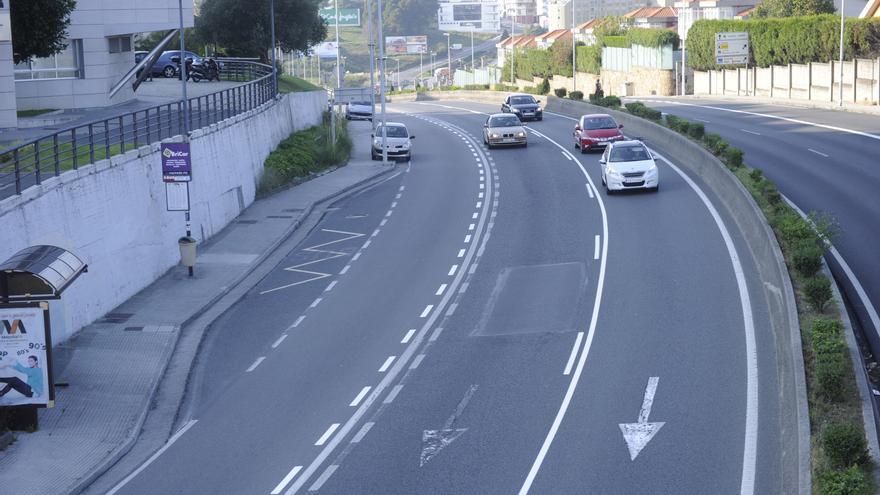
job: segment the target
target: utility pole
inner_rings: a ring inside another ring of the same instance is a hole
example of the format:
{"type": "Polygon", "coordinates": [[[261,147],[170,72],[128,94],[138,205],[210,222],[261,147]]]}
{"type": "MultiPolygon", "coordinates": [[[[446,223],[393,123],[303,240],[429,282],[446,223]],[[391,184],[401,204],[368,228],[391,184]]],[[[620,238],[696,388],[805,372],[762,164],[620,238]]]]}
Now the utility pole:
{"type": "Polygon", "coordinates": [[[475,66],[474,45],[474,28],[472,25],[470,30],[471,40],[471,45],[472,67],[472,72],[475,72],[475,66]]]}
{"type": "Polygon", "coordinates": [[[339,88],[342,86],[341,81],[341,68],[340,59],[339,26],[339,19],[338,0],[334,0],[335,18],[335,28],[336,50],[336,87],[339,88]]]}
{"type": "Polygon", "coordinates": [[[424,74],[423,73],[423,53],[420,49],[419,56],[420,54],[420,68],[418,80],[418,86],[422,86],[421,82],[422,82],[424,74]]]}
{"type": "Polygon", "coordinates": [[[511,38],[513,42],[511,49],[511,85],[515,85],[515,75],[514,69],[516,50],[515,43],[516,45],[515,34],[515,10],[514,14],[511,18],[511,38]]]}
{"type": "Polygon", "coordinates": [[[379,29],[378,35],[379,53],[380,67],[379,65],[380,77],[380,96],[381,106],[382,138],[382,163],[387,165],[388,161],[387,153],[386,108],[385,83],[385,62],[383,29],[382,0],[377,0],[378,7],[377,12],[377,18],[379,29]]]}
{"type": "Polygon", "coordinates": [[[451,55],[451,38],[450,33],[446,32],[444,34],[447,38],[448,45],[447,49],[448,61],[448,85],[452,86],[452,78],[451,55]]]}
{"type": "Polygon", "coordinates": [[[375,67],[375,46],[373,33],[372,4],[372,0],[367,0],[367,19],[368,41],[370,60],[370,91],[371,113],[372,117],[375,113],[375,83],[374,79],[375,67]]]}
{"type": "MultiPolygon", "coordinates": [[[[183,16],[182,0],[179,0],[179,20],[180,56],[182,91],[183,125],[182,133],[183,137],[183,141],[186,145],[188,151],[190,142],[189,129],[190,118],[189,111],[189,104],[187,94],[187,81],[188,77],[186,59],[185,36],[185,32],[183,16]]],[[[189,207],[189,182],[186,182],[188,208],[185,211],[185,229],[187,238],[192,238],[191,221],[191,213],[189,207]]],[[[192,266],[188,266],[188,277],[194,277],[194,270],[192,266]]],[[[190,161],[192,156],[190,151],[190,161]]]]}
{"type": "Polygon", "coordinates": [[[844,52],[844,33],[845,27],[844,16],[845,0],[841,0],[840,13],[841,13],[840,24],[840,35],[839,58],[839,106],[843,107],[843,74],[844,52]]]}
{"type": "Polygon", "coordinates": [[[576,65],[576,48],[575,29],[577,25],[575,15],[575,0],[570,0],[572,4],[572,28],[571,32],[572,38],[572,66],[573,64],[572,73],[572,91],[576,91],[576,72],[577,74],[576,65]]]}
{"type": "Polygon", "coordinates": [[[274,0],[270,0],[270,24],[271,38],[272,60],[272,84],[273,98],[277,93],[277,72],[276,49],[275,30],[274,7],[274,0]]]}

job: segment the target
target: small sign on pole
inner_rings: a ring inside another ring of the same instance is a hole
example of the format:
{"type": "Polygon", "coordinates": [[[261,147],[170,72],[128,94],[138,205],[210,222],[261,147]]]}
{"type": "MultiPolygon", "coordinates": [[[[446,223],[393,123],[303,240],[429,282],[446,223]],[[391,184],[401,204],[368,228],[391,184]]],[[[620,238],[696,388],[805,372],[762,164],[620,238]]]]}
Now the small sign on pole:
{"type": "Polygon", "coordinates": [[[181,143],[161,143],[161,158],[163,181],[167,183],[174,182],[188,182],[192,180],[192,173],[190,147],[190,143],[185,142],[181,143]]]}
{"type": "Polygon", "coordinates": [[[748,32],[721,32],[716,34],[715,41],[715,57],[717,65],[744,65],[748,64],[749,58],[749,37],[748,32]]]}
{"type": "Polygon", "coordinates": [[[10,406],[31,405],[39,407],[53,407],[55,396],[52,370],[50,329],[48,303],[43,302],[0,304],[0,406],[10,406]]]}
{"type": "Polygon", "coordinates": [[[186,211],[190,210],[189,188],[189,182],[165,182],[166,196],[166,207],[167,211],[186,211]]]}

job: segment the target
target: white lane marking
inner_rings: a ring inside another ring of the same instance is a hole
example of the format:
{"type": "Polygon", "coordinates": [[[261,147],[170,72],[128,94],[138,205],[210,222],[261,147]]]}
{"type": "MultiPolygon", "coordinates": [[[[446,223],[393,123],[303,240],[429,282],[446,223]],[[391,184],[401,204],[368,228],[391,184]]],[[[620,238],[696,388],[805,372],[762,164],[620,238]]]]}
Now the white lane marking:
{"type": "Polygon", "coordinates": [[[352,257],[352,261],[357,261],[361,255],[361,252],[358,252],[352,257]]]}
{"type": "Polygon", "coordinates": [[[388,220],[384,218],[383,218],[381,222],[380,221],[380,226],[385,226],[383,225],[387,224],[387,222],[388,220]]]}
{"type": "Polygon", "coordinates": [[[475,206],[478,209],[482,207],[482,201],[478,201],[475,206]]]}
{"type": "Polygon", "coordinates": [[[394,210],[388,210],[386,213],[385,217],[390,217],[392,215],[393,211],[394,210]]]}
{"type": "Polygon", "coordinates": [[[448,317],[453,315],[458,306],[458,304],[456,303],[452,303],[446,313],[447,318],[448,317]]]}
{"type": "Polygon", "coordinates": [[[391,204],[391,208],[395,208],[397,206],[397,202],[395,201],[394,200],[391,204]]]}
{"type": "Polygon", "coordinates": [[[448,273],[448,276],[453,276],[456,272],[458,268],[458,265],[456,264],[454,265],[452,265],[448,273]]]}
{"type": "Polygon", "coordinates": [[[580,331],[577,335],[568,360],[563,373],[566,376],[570,374],[573,366],[585,332],[580,331]]]}
{"type": "Polygon", "coordinates": [[[479,213],[478,212],[474,212],[472,216],[472,219],[477,219],[479,215],[479,213]]]}
{"type": "Polygon", "coordinates": [[[473,231],[475,228],[475,224],[470,224],[468,228],[469,231],[473,231]]]}
{"type": "Polygon", "coordinates": [[[265,356],[260,356],[262,357],[258,357],[252,365],[246,369],[246,372],[251,372],[253,371],[266,359],[265,356]]]}
{"type": "Polygon", "coordinates": [[[342,257],[348,255],[345,252],[323,249],[327,246],[364,236],[364,234],[336,230],[326,229],[322,229],[322,231],[347,236],[338,239],[313,246],[303,249],[303,251],[327,254],[328,256],[296,265],[284,268],[285,271],[303,273],[311,276],[311,278],[259,292],[262,295],[322,279],[332,276],[328,273],[306,270],[301,267],[303,267],[342,257]]]}
{"type": "Polygon", "coordinates": [[[411,329],[409,330],[408,330],[404,337],[401,341],[402,344],[407,344],[415,333],[416,333],[416,329],[411,329]]]}
{"type": "Polygon", "coordinates": [[[368,239],[364,244],[361,249],[366,249],[371,245],[372,241],[372,239],[368,239]]]}
{"type": "Polygon", "coordinates": [[[665,422],[648,422],[656,391],[659,381],[659,377],[649,377],[638,419],[636,423],[620,423],[619,427],[624,438],[627,447],[631,457],[633,462],[640,452],[660,429],[665,425],[665,422]]]}
{"type": "Polygon", "coordinates": [[[329,292],[330,291],[334,288],[338,281],[334,280],[325,288],[325,292],[329,292]]]}
{"type": "Polygon", "coordinates": [[[744,129],[739,129],[740,131],[745,132],[751,134],[760,136],[761,134],[757,132],[752,131],[744,129]]]}
{"type": "Polygon", "coordinates": [[[485,188],[485,184],[483,183],[481,183],[480,182],[479,187],[481,190],[485,188]]]}
{"type": "Polygon", "coordinates": [[[600,235],[596,234],[594,240],[595,240],[594,247],[594,260],[598,260],[600,255],[600,235]]]}
{"type": "Polygon", "coordinates": [[[818,151],[810,148],[808,148],[808,151],[817,154],[826,158],[830,157],[829,156],[829,155],[818,151]]]}
{"type": "Polygon", "coordinates": [[[317,298],[311,303],[310,308],[315,308],[322,300],[322,298],[318,297],[320,298],[317,298]]]}
{"type": "Polygon", "coordinates": [[[467,236],[466,234],[464,241],[465,243],[469,243],[471,239],[471,235],[469,233],[467,236]]]}
{"type": "Polygon", "coordinates": [[[375,422],[366,422],[363,426],[353,438],[352,437],[351,443],[359,443],[373,426],[374,426],[375,422]]]}
{"type": "Polygon", "coordinates": [[[405,186],[403,185],[402,184],[399,188],[399,191],[403,191],[405,190],[405,186]]]}
{"type": "Polygon", "coordinates": [[[340,425],[339,423],[332,423],[320,438],[315,442],[314,446],[320,446],[324,444],[332,435],[340,425]]]}
{"type": "Polygon", "coordinates": [[[477,263],[473,263],[470,267],[468,271],[469,274],[472,275],[474,274],[477,268],[477,263]]]}
{"type": "Polygon", "coordinates": [[[465,293],[470,283],[466,282],[462,284],[459,289],[459,294],[461,294],[465,293]]]}
{"type": "Polygon", "coordinates": [[[447,286],[447,284],[441,284],[437,291],[436,291],[435,295],[438,296],[442,295],[445,290],[446,290],[447,286]]]}
{"type": "Polygon", "coordinates": [[[460,249],[460,250],[457,256],[458,258],[462,258],[466,252],[465,249],[460,249]]]}
{"type": "Polygon", "coordinates": [[[433,308],[434,306],[431,304],[430,304],[426,306],[426,307],[423,311],[420,316],[420,318],[424,318],[428,316],[433,308]]]}
{"type": "Polygon", "coordinates": [[[371,235],[371,237],[375,237],[380,233],[380,229],[378,228],[374,230],[374,231],[371,235]]]}
{"type": "Polygon", "coordinates": [[[586,184],[586,188],[589,196],[591,199],[594,198],[594,195],[592,186],[590,184],[586,184]]]}
{"type": "Polygon", "coordinates": [[[484,194],[483,192],[479,192],[478,194],[478,198],[482,199],[483,197],[484,199],[484,194]]]}
{"type": "Polygon", "coordinates": [[[341,275],[345,274],[351,267],[351,265],[347,265],[343,267],[343,268],[340,272],[341,275]]]}
{"type": "Polygon", "coordinates": [[[383,373],[390,367],[396,358],[397,357],[393,355],[386,358],[386,359],[378,370],[378,372],[383,373]]]}
{"type": "Polygon", "coordinates": [[[305,315],[301,315],[291,326],[290,328],[296,328],[306,317],[305,315]]]}
{"type": "Polygon", "coordinates": [[[283,334],[270,346],[274,349],[278,347],[287,337],[289,335],[285,334],[283,334]]]}
{"type": "Polygon", "coordinates": [[[294,466],[291,470],[279,483],[270,493],[270,495],[279,495],[290,482],[299,472],[304,466],[298,465],[299,466],[294,466]]]}
{"type": "Polygon", "coordinates": [[[158,450],[140,466],[111,489],[106,495],[114,495],[133,479],[137,476],[156,460],[160,456],[166,451],[187,431],[199,421],[194,419],[189,421],[179,430],[158,450]]]}
{"type": "Polygon", "coordinates": [[[385,404],[389,404],[394,401],[394,400],[397,396],[403,387],[403,385],[398,384],[393,387],[391,391],[388,395],[383,402],[385,404]]]}
{"type": "Polygon", "coordinates": [[[315,492],[319,490],[323,485],[338,468],[338,465],[330,465],[314,483],[309,489],[310,492],[315,492]]]}
{"type": "Polygon", "coordinates": [[[563,151],[562,154],[567,160],[571,161],[572,159],[569,155],[569,154],[563,151]]]}
{"type": "Polygon", "coordinates": [[[485,177],[482,175],[480,175],[479,180],[480,182],[484,182],[485,181],[485,177]]]}
{"type": "Polygon", "coordinates": [[[413,370],[418,368],[422,361],[425,357],[425,354],[420,354],[415,357],[415,358],[409,368],[409,369],[413,370]]]}
{"type": "Polygon", "coordinates": [[[355,407],[359,405],[362,400],[372,388],[371,386],[365,386],[357,395],[352,401],[349,405],[351,407],[355,407]]]}
{"type": "Polygon", "coordinates": [[[400,199],[402,195],[399,192],[395,197],[395,199],[400,199]]]}
{"type": "Polygon", "coordinates": [[[700,122],[706,123],[710,123],[710,121],[708,120],[696,118],[693,120],[696,120],[700,122]]]}
{"type": "Polygon", "coordinates": [[[429,339],[429,342],[433,342],[437,340],[442,332],[443,331],[443,327],[437,327],[432,334],[429,339]]]}

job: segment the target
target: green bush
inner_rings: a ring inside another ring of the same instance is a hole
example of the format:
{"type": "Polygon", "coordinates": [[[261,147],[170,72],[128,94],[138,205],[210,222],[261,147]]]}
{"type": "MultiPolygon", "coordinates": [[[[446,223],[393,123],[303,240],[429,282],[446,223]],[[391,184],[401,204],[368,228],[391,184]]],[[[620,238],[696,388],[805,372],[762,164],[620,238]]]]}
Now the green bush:
{"type": "Polygon", "coordinates": [[[523,87],[522,92],[532,94],[538,95],[542,94],[537,87],[533,86],[527,86],[523,87]]]}
{"type": "Polygon", "coordinates": [[[722,155],[724,151],[727,147],[727,144],[720,135],[714,133],[704,134],[703,141],[706,146],[713,154],[718,155],[722,155]]]}
{"type": "Polygon", "coordinates": [[[791,247],[791,264],[800,275],[804,277],[812,277],[822,267],[822,257],[825,251],[813,240],[802,239],[795,243],[791,247]]]}
{"type": "Polygon", "coordinates": [[[774,226],[779,232],[784,242],[792,244],[805,240],[816,242],[817,235],[812,226],[798,214],[792,210],[786,210],[775,218],[774,226]]]}
{"type": "Polygon", "coordinates": [[[634,44],[652,48],[658,48],[667,45],[673,45],[673,50],[677,50],[680,40],[678,35],[674,32],[667,29],[653,28],[639,28],[637,29],[629,29],[626,33],[626,38],[630,46],[634,44]]]}
{"type": "Polygon", "coordinates": [[[865,437],[861,427],[853,424],[845,423],[834,423],[825,427],[821,436],[821,443],[825,456],[832,468],[847,468],[853,466],[860,466],[866,463],[869,459],[865,437]]]}
{"type": "Polygon", "coordinates": [[[755,168],[749,171],[749,175],[752,180],[752,181],[759,182],[763,179],[763,173],[761,169],[755,168]]]}
{"type": "Polygon", "coordinates": [[[564,98],[567,94],[567,89],[565,88],[558,88],[554,89],[554,95],[560,98],[564,98]]]}
{"type": "Polygon", "coordinates": [[[633,102],[625,104],[626,109],[632,114],[641,117],[654,121],[660,121],[662,118],[662,112],[646,106],[640,102],[633,102]]]}
{"type": "Polygon", "coordinates": [[[680,133],[687,133],[689,126],[689,122],[685,119],[683,119],[674,115],[667,114],[666,119],[667,126],[676,131],[680,133]]]}
{"type": "Polygon", "coordinates": [[[488,84],[471,84],[467,85],[463,85],[462,89],[467,90],[486,90],[490,89],[490,85],[488,84]]]}
{"type": "Polygon", "coordinates": [[[818,491],[819,495],[869,495],[872,491],[872,487],[869,476],[861,469],[856,466],[852,466],[844,470],[826,470],[819,475],[818,482],[818,491]]]}
{"type": "Polygon", "coordinates": [[[617,108],[621,106],[621,101],[618,97],[614,96],[606,96],[601,98],[597,98],[595,94],[590,94],[590,102],[596,105],[612,108],[617,108]]]}
{"type": "Polygon", "coordinates": [[[843,355],[846,350],[843,339],[842,332],[842,326],[840,321],[827,318],[817,318],[812,321],[810,333],[811,341],[811,347],[818,360],[821,361],[828,359],[828,356],[835,354],[843,355]]]}
{"type": "Polygon", "coordinates": [[[550,91],[550,86],[549,81],[547,77],[544,77],[543,81],[538,85],[536,89],[539,94],[544,95],[548,94],[550,91]]]}
{"type": "Polygon", "coordinates": [[[569,95],[570,98],[574,100],[579,100],[577,101],[583,100],[583,92],[579,91],[575,90],[577,91],[572,91],[569,95]]]}
{"type": "Polygon", "coordinates": [[[495,84],[492,89],[495,91],[510,92],[518,92],[519,90],[517,86],[515,86],[507,85],[502,83],[500,84],[495,84]]]}
{"type": "Polygon", "coordinates": [[[609,47],[630,48],[631,44],[626,35],[621,35],[619,36],[607,36],[603,37],[602,41],[604,45],[609,47]]]}
{"type": "Polygon", "coordinates": [[[727,147],[724,151],[723,157],[727,164],[731,168],[740,168],[743,164],[743,152],[741,149],[732,147],[727,147]]]}
{"type": "Polygon", "coordinates": [[[818,396],[826,401],[834,403],[842,401],[845,396],[846,389],[845,384],[845,380],[848,375],[847,370],[848,362],[843,354],[839,353],[824,356],[816,362],[815,382],[816,392],[818,396]]]}
{"type": "Polygon", "coordinates": [[[773,182],[769,180],[762,180],[758,186],[759,193],[771,206],[776,207],[782,203],[782,196],[773,182]]]}
{"type": "Polygon", "coordinates": [[[817,312],[823,312],[827,303],[829,302],[832,296],[831,283],[827,277],[821,276],[809,277],[804,283],[803,288],[804,294],[807,300],[817,312]]]}
{"type": "Polygon", "coordinates": [[[589,46],[578,46],[576,49],[576,60],[578,72],[581,72],[598,75],[601,70],[601,63],[602,47],[598,45],[591,45],[589,46]]]}
{"type": "Polygon", "coordinates": [[[690,137],[699,140],[704,136],[705,132],[705,126],[701,123],[695,123],[691,122],[688,126],[687,133],[690,137]]]}

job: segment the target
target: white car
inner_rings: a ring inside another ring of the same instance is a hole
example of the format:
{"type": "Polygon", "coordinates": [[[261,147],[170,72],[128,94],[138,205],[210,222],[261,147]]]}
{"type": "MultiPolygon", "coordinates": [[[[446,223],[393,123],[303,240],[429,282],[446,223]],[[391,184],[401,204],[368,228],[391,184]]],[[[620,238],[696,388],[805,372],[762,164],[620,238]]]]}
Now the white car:
{"type": "Polygon", "coordinates": [[[367,120],[372,121],[373,117],[372,104],[368,101],[364,102],[351,102],[346,105],[346,120],[367,120]]]}
{"type": "Polygon", "coordinates": [[[654,191],[659,190],[659,171],[653,155],[643,143],[639,141],[628,140],[609,143],[599,162],[602,167],[602,183],[609,195],[621,190],[636,189],[646,189],[654,191]]]}
{"type": "MultiPolygon", "coordinates": [[[[411,150],[412,146],[411,141],[416,138],[409,133],[407,128],[403,123],[387,122],[385,129],[385,136],[387,155],[389,159],[401,159],[409,162],[411,156],[411,150]]],[[[383,153],[382,147],[383,135],[383,126],[380,124],[375,127],[371,135],[372,144],[371,149],[371,155],[373,160],[378,160],[382,159],[383,153]]]]}

